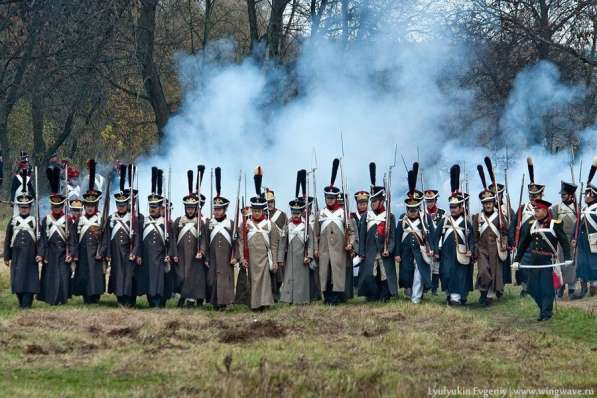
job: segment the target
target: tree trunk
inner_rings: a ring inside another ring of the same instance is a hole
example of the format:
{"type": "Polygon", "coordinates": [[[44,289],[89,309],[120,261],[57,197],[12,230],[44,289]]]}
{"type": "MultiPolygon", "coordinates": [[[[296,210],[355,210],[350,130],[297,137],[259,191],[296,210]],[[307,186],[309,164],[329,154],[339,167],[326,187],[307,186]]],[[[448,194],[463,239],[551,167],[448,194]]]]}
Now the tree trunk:
{"type": "Polygon", "coordinates": [[[319,33],[321,18],[326,9],[329,0],[322,0],[318,11],[316,6],[317,0],[311,0],[310,10],[311,28],[311,37],[317,37],[319,33]]]}
{"type": "Polygon", "coordinates": [[[256,5],[256,0],[246,0],[247,4],[248,12],[249,27],[250,37],[250,49],[253,51],[259,40],[258,24],[257,20],[256,5]]]}
{"type": "Polygon", "coordinates": [[[268,55],[270,59],[277,59],[280,55],[280,46],[283,27],[283,14],[289,0],[272,0],[272,4],[267,35],[267,41],[268,55]]]}
{"type": "Polygon", "coordinates": [[[155,26],[156,8],[159,0],[141,0],[141,7],[137,23],[136,35],[137,39],[136,46],[136,55],[143,80],[146,93],[149,98],[155,117],[155,121],[158,131],[159,141],[163,138],[164,131],[163,130],[170,113],[161,82],[158,69],[153,58],[155,31],[155,26]]]}

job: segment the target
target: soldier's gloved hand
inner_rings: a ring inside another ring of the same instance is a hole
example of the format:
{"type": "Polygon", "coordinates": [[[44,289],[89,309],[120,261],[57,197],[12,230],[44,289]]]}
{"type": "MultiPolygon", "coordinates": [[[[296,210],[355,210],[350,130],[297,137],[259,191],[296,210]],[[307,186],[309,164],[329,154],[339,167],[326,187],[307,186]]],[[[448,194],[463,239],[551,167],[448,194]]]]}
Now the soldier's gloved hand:
{"type": "Polygon", "coordinates": [[[237,260],[236,258],[232,258],[230,261],[230,264],[234,266],[235,265],[237,264],[237,260]]]}
{"type": "Polygon", "coordinates": [[[569,266],[573,264],[573,261],[571,260],[566,260],[565,262],[564,260],[564,265],[567,266],[569,266]]]}
{"type": "Polygon", "coordinates": [[[346,251],[351,251],[353,248],[352,244],[348,243],[350,244],[346,245],[345,250],[346,251]]]}
{"type": "Polygon", "coordinates": [[[95,259],[99,261],[100,260],[102,260],[102,256],[101,255],[97,255],[96,254],[95,259]]]}
{"type": "Polygon", "coordinates": [[[202,254],[204,253],[200,251],[196,254],[195,258],[200,260],[201,259],[202,259],[204,255],[202,254]]]}
{"type": "Polygon", "coordinates": [[[175,256],[171,259],[176,263],[180,262],[179,261],[179,258],[176,256],[175,256]]]}
{"type": "Polygon", "coordinates": [[[4,260],[4,262],[5,266],[10,267],[10,260],[4,260]]]}
{"type": "Polygon", "coordinates": [[[65,258],[65,262],[67,263],[71,263],[73,261],[72,256],[66,256],[65,258]]]}
{"type": "Polygon", "coordinates": [[[314,256],[315,258],[319,258],[319,251],[317,250],[315,251],[314,252],[314,256]]]}
{"type": "Polygon", "coordinates": [[[43,261],[43,257],[41,256],[36,256],[35,259],[36,262],[39,263],[43,261]]]}
{"type": "Polygon", "coordinates": [[[397,255],[399,256],[395,256],[394,258],[396,263],[397,262],[401,262],[401,256],[397,255]]]}
{"type": "Polygon", "coordinates": [[[518,270],[520,267],[520,263],[518,262],[514,262],[511,264],[511,268],[514,270],[518,270]]]}
{"type": "Polygon", "coordinates": [[[385,250],[387,251],[383,251],[382,256],[383,257],[389,257],[389,251],[385,250]]]}
{"type": "Polygon", "coordinates": [[[136,259],[136,263],[139,265],[142,265],[142,259],[141,257],[137,257],[136,259]]]}
{"type": "Polygon", "coordinates": [[[312,261],[312,259],[308,257],[305,257],[304,260],[304,264],[307,265],[312,261]]]}
{"type": "Polygon", "coordinates": [[[242,260],[242,265],[244,268],[248,268],[249,264],[247,260],[242,260]]]}
{"type": "Polygon", "coordinates": [[[571,240],[570,243],[571,247],[574,248],[576,247],[576,240],[571,240]]]}

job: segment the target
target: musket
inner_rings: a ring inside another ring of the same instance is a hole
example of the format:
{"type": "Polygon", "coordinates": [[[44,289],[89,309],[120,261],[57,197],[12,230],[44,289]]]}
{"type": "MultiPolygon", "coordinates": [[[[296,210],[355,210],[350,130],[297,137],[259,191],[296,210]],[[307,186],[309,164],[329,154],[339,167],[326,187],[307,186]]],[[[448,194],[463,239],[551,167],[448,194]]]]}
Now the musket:
{"type": "Polygon", "coordinates": [[[508,175],[508,167],[506,162],[506,166],[504,170],[504,194],[506,201],[506,217],[507,223],[510,227],[512,221],[511,218],[511,199],[509,194],[508,175]]]}
{"type": "Polygon", "coordinates": [[[391,211],[392,181],[392,170],[396,167],[397,155],[397,145],[396,143],[394,154],[394,162],[389,166],[388,170],[387,179],[384,178],[386,195],[386,215],[384,237],[384,252],[388,252],[390,234],[391,218],[391,211]]]}
{"type": "MultiPolygon", "coordinates": [[[[575,184],[575,179],[573,167],[574,162],[575,158],[574,149],[571,145],[570,147],[570,151],[571,157],[569,165],[570,169],[571,176],[572,180],[572,183],[575,184]]],[[[579,181],[581,181],[581,177],[579,173],[579,181]]]]}
{"type": "Polygon", "coordinates": [[[470,249],[468,243],[468,217],[467,200],[466,195],[468,192],[468,173],[466,167],[466,162],[464,167],[465,173],[465,186],[466,192],[463,192],[463,198],[464,220],[464,239],[465,251],[468,253],[470,249]]]}
{"type": "Polygon", "coordinates": [[[242,169],[239,173],[237,192],[233,226],[232,237],[232,242],[231,259],[234,259],[236,256],[236,245],[237,244],[233,243],[238,241],[238,226],[239,222],[240,204],[240,194],[242,175],[242,169]]]}
{"type": "MultiPolygon", "coordinates": [[[[39,202],[38,179],[38,171],[37,166],[34,167],[35,179],[35,224],[36,242],[40,242],[39,241],[41,237],[40,232],[40,213],[39,202]]],[[[25,177],[24,182],[26,186],[27,180],[25,177]]],[[[39,262],[38,265],[42,265],[42,262],[39,262]]]]}
{"type": "Polygon", "coordinates": [[[109,217],[110,201],[110,194],[112,178],[111,171],[106,178],[107,180],[103,208],[101,215],[100,228],[100,235],[101,239],[99,240],[98,245],[96,252],[96,257],[100,256],[101,252],[103,238],[106,231],[109,217]]]}
{"type": "Polygon", "coordinates": [[[506,228],[506,224],[502,210],[502,202],[498,190],[497,180],[491,159],[486,156],[484,160],[495,192],[498,211],[498,220],[500,236],[500,243],[502,250],[506,250],[507,236],[506,228]]]}
{"type": "Polygon", "coordinates": [[[305,229],[303,238],[304,240],[304,258],[308,257],[309,239],[310,216],[309,195],[309,172],[305,172],[305,184],[303,192],[305,207],[304,214],[305,212],[305,229]]]}
{"type": "Polygon", "coordinates": [[[66,163],[64,172],[65,176],[64,190],[65,204],[65,236],[66,240],[65,245],[65,259],[70,257],[69,245],[70,227],[70,204],[68,198],[68,163],[66,163]]]}
{"type": "Polygon", "coordinates": [[[517,214],[517,222],[515,232],[515,238],[513,250],[513,257],[514,255],[519,243],[521,228],[523,212],[522,204],[523,194],[524,192],[525,174],[523,173],[521,184],[517,214]]]}
{"type": "MultiPolygon", "coordinates": [[[[343,208],[344,214],[344,239],[345,247],[349,245],[350,241],[350,223],[348,209],[348,204],[346,200],[344,200],[344,204],[343,208]]],[[[346,195],[346,190],[345,179],[343,170],[344,152],[343,137],[342,132],[340,132],[341,146],[340,168],[342,192],[342,195],[346,195]]]]}
{"type": "Polygon", "coordinates": [[[201,252],[200,251],[201,245],[201,238],[203,233],[202,220],[201,192],[202,182],[203,177],[205,170],[205,165],[198,165],[197,168],[196,184],[196,188],[198,200],[197,212],[196,216],[197,230],[198,237],[197,242],[197,253],[201,252]]]}
{"type": "Polygon", "coordinates": [[[312,166],[311,171],[313,183],[313,203],[314,225],[314,237],[317,242],[319,238],[318,234],[319,232],[319,211],[317,189],[316,176],[316,172],[318,168],[317,156],[316,153],[315,148],[313,148],[313,159],[314,163],[312,166]]]}
{"type": "Polygon", "coordinates": [[[584,186],[584,181],[582,181],[582,161],[581,159],[579,174],[580,188],[578,202],[575,196],[576,218],[576,227],[574,237],[576,244],[573,249],[573,253],[572,260],[576,262],[576,256],[578,244],[578,238],[580,233],[581,215],[582,205],[584,186]]]}
{"type": "Polygon", "coordinates": [[[211,197],[210,204],[210,218],[213,219],[213,177],[214,179],[213,171],[214,173],[213,166],[210,170],[210,199],[211,197]]]}
{"type": "Polygon", "coordinates": [[[129,218],[129,256],[133,256],[135,234],[134,232],[135,228],[136,216],[136,201],[134,189],[134,184],[136,180],[135,175],[136,171],[136,167],[132,163],[128,165],[128,174],[129,196],[130,217],[129,218]]]}

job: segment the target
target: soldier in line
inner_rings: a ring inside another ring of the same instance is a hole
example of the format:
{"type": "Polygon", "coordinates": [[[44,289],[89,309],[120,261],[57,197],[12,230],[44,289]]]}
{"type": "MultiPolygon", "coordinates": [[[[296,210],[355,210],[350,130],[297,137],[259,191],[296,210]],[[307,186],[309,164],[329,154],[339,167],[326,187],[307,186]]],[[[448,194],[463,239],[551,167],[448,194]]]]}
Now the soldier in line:
{"type": "Polygon", "coordinates": [[[101,236],[101,215],[98,211],[98,205],[102,192],[95,189],[95,177],[96,165],[93,159],[88,162],[89,168],[89,187],[83,198],[84,213],[78,220],[76,233],[71,235],[71,244],[73,251],[73,258],[76,264],[73,282],[73,294],[82,296],[85,304],[98,304],[101,296],[105,290],[105,272],[103,264],[104,248],[101,236]]]}
{"type": "Polygon", "coordinates": [[[432,274],[431,265],[433,261],[433,247],[434,225],[430,215],[427,215],[427,222],[423,221],[424,217],[421,213],[421,204],[424,194],[416,189],[417,176],[414,168],[408,175],[409,191],[405,200],[406,214],[401,215],[396,229],[395,246],[395,261],[400,263],[399,274],[399,286],[408,291],[407,295],[415,305],[420,303],[424,293],[432,287],[432,274]]]}
{"type": "MultiPolygon", "coordinates": [[[[281,238],[284,230],[285,230],[288,220],[287,214],[276,207],[276,202],[274,190],[266,189],[265,193],[265,197],[267,201],[267,207],[266,212],[269,219],[278,229],[281,238]]],[[[270,276],[272,285],[272,290],[274,297],[274,301],[278,302],[280,298],[280,288],[283,282],[285,269],[278,267],[275,272],[272,271],[270,276]]]]}
{"type": "Polygon", "coordinates": [[[580,294],[575,295],[574,299],[584,298],[588,291],[591,297],[597,295],[597,187],[591,183],[597,170],[597,157],[594,157],[592,162],[586,187],[584,200],[586,205],[582,212],[582,216],[580,221],[580,225],[575,225],[574,231],[578,231],[578,236],[577,240],[572,242],[576,252],[577,272],[577,276],[581,282],[581,290],[580,294]]]}
{"type": "MultiPolygon", "coordinates": [[[[425,206],[424,210],[425,216],[423,219],[425,223],[424,227],[429,231],[435,231],[439,222],[442,220],[446,213],[444,209],[438,207],[437,203],[439,196],[439,191],[432,189],[427,189],[423,192],[424,196],[424,202],[423,206],[425,206]]],[[[439,286],[440,279],[439,274],[439,261],[434,255],[431,260],[432,282],[431,290],[433,295],[437,295],[437,290],[439,286]]]]}
{"type": "MultiPolygon", "coordinates": [[[[354,196],[356,203],[356,211],[351,213],[351,223],[354,231],[360,231],[362,224],[366,222],[369,205],[370,194],[366,191],[359,191],[354,194],[354,196]]],[[[352,258],[352,267],[353,285],[358,286],[358,276],[360,267],[361,257],[355,254],[352,258]]],[[[355,247],[359,248],[359,233],[355,233],[355,247]]]]}
{"type": "Polygon", "coordinates": [[[172,228],[171,250],[176,274],[175,291],[180,294],[178,307],[202,305],[207,296],[207,278],[208,268],[205,260],[207,249],[206,238],[207,232],[205,231],[206,219],[199,213],[205,202],[205,196],[199,197],[197,193],[193,191],[193,170],[187,170],[188,193],[183,199],[185,214],[174,221],[172,228]]]}
{"type": "Polygon", "coordinates": [[[40,287],[38,264],[43,259],[38,253],[37,249],[36,220],[31,214],[31,210],[34,199],[27,187],[27,169],[21,169],[21,181],[25,182],[19,190],[20,194],[14,198],[14,202],[18,209],[18,215],[14,216],[9,223],[6,230],[4,246],[4,261],[6,266],[10,268],[11,292],[17,295],[20,308],[25,309],[31,308],[34,295],[39,293],[40,287]]]}
{"type": "Polygon", "coordinates": [[[314,239],[312,230],[303,216],[307,205],[305,200],[306,170],[300,170],[297,175],[297,181],[295,194],[296,198],[288,203],[291,210],[291,216],[282,236],[280,240],[277,259],[278,263],[278,267],[285,267],[284,281],[281,287],[281,301],[290,304],[306,304],[311,301],[310,282],[310,270],[309,266],[313,258],[314,239]],[[303,195],[299,198],[299,187],[303,186],[303,195]]]}
{"type": "Polygon", "coordinates": [[[208,229],[206,237],[209,269],[208,274],[208,281],[210,289],[210,303],[218,310],[224,309],[235,302],[234,275],[234,268],[239,261],[238,238],[233,235],[238,234],[234,229],[234,223],[238,221],[229,218],[226,214],[230,201],[221,195],[221,170],[218,166],[215,170],[215,180],[216,194],[212,201],[213,209],[213,217],[208,222],[208,229]]]}
{"type": "Polygon", "coordinates": [[[384,186],[376,186],[376,167],[374,162],[369,164],[371,184],[371,192],[370,196],[371,208],[367,214],[366,222],[362,222],[359,234],[359,255],[362,260],[360,266],[358,282],[358,294],[365,297],[369,301],[387,301],[398,292],[396,270],[393,256],[394,250],[395,220],[389,209],[385,208],[386,193],[384,186]]]}
{"type": "Polygon", "coordinates": [[[261,191],[262,177],[262,169],[258,165],[254,178],[256,195],[250,199],[251,207],[251,219],[246,221],[246,234],[241,235],[241,245],[248,250],[241,251],[241,259],[243,267],[248,267],[251,296],[250,301],[250,308],[254,310],[262,310],[274,304],[274,299],[271,287],[271,271],[275,272],[277,268],[276,258],[280,236],[278,227],[266,217],[265,211],[268,203],[261,191]]]}
{"type": "Polygon", "coordinates": [[[146,295],[150,308],[156,308],[165,307],[170,294],[165,285],[166,273],[170,271],[170,258],[168,250],[167,237],[170,233],[162,212],[164,204],[164,199],[162,195],[162,172],[153,166],[152,171],[151,193],[148,197],[149,216],[144,219],[141,241],[142,264],[135,269],[135,277],[137,281],[137,296],[146,295]]]}
{"type": "MultiPolygon", "coordinates": [[[[110,273],[108,285],[108,292],[116,295],[118,304],[127,307],[133,307],[136,303],[137,280],[135,274],[136,267],[141,265],[140,228],[144,220],[143,215],[136,211],[131,215],[131,201],[134,200],[136,205],[136,198],[137,192],[129,184],[129,188],[125,190],[125,182],[127,171],[127,165],[120,165],[120,190],[114,194],[116,205],[116,212],[109,217],[105,235],[107,251],[106,256],[107,260],[110,265],[110,273]]],[[[133,172],[131,166],[129,166],[129,173],[133,172]]]]}
{"type": "Polygon", "coordinates": [[[70,265],[72,261],[69,234],[75,233],[64,212],[66,197],[60,193],[60,168],[50,167],[46,170],[51,192],[49,196],[51,211],[42,221],[40,231],[39,257],[43,262],[41,274],[40,292],[36,298],[50,305],[66,304],[70,296],[70,284],[71,270],[70,265]]]}
{"type": "MultiPolygon", "coordinates": [[[[573,240],[574,238],[576,220],[577,206],[575,195],[578,188],[576,184],[566,182],[562,181],[560,193],[561,197],[560,203],[553,205],[550,210],[554,219],[562,221],[562,227],[569,240],[573,240]]],[[[563,279],[563,283],[557,294],[559,298],[563,297],[566,286],[568,289],[568,298],[572,300],[575,294],[576,282],[576,267],[574,263],[561,267],[563,279]]],[[[560,246],[558,249],[558,261],[563,263],[563,252],[560,246]]]]}
{"type": "Polygon", "coordinates": [[[452,194],[449,199],[450,213],[439,222],[436,235],[438,240],[437,247],[439,251],[440,269],[440,275],[442,287],[447,293],[447,304],[452,305],[466,305],[468,294],[472,289],[472,283],[471,279],[473,262],[474,240],[471,225],[465,213],[464,208],[468,194],[459,192],[460,168],[455,164],[450,171],[450,177],[452,194]]]}
{"type": "Polygon", "coordinates": [[[561,245],[565,261],[571,261],[570,243],[563,229],[562,222],[553,218],[549,209],[552,203],[537,198],[534,202],[534,218],[525,224],[522,231],[516,256],[512,265],[514,269],[520,268],[520,262],[524,261],[523,266],[532,267],[527,269],[528,292],[539,307],[539,314],[538,321],[551,320],[555,295],[552,263],[557,262],[557,245],[561,245]]]}
{"type": "Polygon", "coordinates": [[[321,210],[318,216],[318,230],[319,244],[318,249],[315,253],[315,257],[319,259],[318,263],[321,288],[325,304],[336,305],[343,302],[346,282],[346,272],[347,256],[353,251],[354,231],[345,231],[344,211],[338,201],[338,196],[340,189],[334,186],[339,166],[339,159],[333,159],[332,172],[330,185],[324,188],[326,207],[321,210]]]}
{"type": "MultiPolygon", "coordinates": [[[[353,259],[358,257],[358,231],[356,228],[357,224],[350,216],[348,226],[352,232],[352,249],[346,257],[346,269],[345,278],[346,276],[344,294],[341,299],[341,302],[346,302],[354,297],[354,290],[355,286],[354,282],[353,263],[353,259]]],[[[339,192],[337,201],[346,215],[346,211],[345,209],[347,197],[343,192],[339,192]]]]}
{"type": "Polygon", "coordinates": [[[502,232],[508,229],[506,225],[501,225],[501,215],[495,206],[495,195],[487,186],[484,172],[482,166],[478,166],[478,168],[484,189],[479,195],[482,206],[482,211],[474,215],[472,220],[475,242],[475,257],[477,260],[477,271],[476,287],[480,292],[480,304],[489,305],[497,298],[503,294],[504,287],[502,274],[503,270],[502,262],[507,259],[507,248],[506,242],[501,241],[502,232]],[[504,247],[500,247],[503,243],[504,247]]]}

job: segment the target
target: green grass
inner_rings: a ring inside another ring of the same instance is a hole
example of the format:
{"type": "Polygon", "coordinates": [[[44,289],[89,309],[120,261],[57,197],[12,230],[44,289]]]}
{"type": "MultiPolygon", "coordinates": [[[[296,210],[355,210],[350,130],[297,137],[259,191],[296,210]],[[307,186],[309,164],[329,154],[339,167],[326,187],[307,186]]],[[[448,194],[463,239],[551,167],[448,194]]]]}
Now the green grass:
{"type": "MultiPolygon", "coordinates": [[[[129,310],[118,308],[113,297],[105,295],[100,306],[84,306],[77,297],[65,307],[50,307],[36,301],[34,310],[20,311],[8,289],[7,274],[4,270],[0,275],[0,396],[120,397],[169,396],[286,396],[423,396],[432,387],[515,387],[592,388],[597,394],[597,319],[593,313],[561,304],[550,322],[536,322],[537,309],[530,298],[520,299],[516,288],[509,287],[507,295],[488,309],[475,304],[465,308],[445,307],[441,296],[428,298],[422,305],[415,306],[402,298],[386,304],[366,304],[357,299],[348,304],[333,308],[317,304],[301,307],[279,305],[262,313],[253,313],[239,306],[225,312],[202,309],[129,310]]],[[[474,294],[470,301],[474,303],[478,296],[474,294]]]]}

